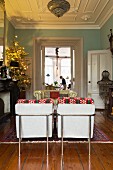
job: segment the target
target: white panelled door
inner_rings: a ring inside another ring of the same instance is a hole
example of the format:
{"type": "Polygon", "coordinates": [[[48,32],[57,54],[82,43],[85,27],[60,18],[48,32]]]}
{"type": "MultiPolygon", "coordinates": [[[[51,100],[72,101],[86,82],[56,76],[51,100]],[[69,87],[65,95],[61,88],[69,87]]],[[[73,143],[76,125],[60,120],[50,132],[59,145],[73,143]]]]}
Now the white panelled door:
{"type": "Polygon", "coordinates": [[[99,50],[95,51],[88,51],[88,97],[92,97],[94,100],[96,108],[100,109],[104,109],[105,107],[104,103],[100,96],[99,95],[99,87],[97,83],[99,81],[102,79],[102,73],[105,69],[106,70],[110,73],[110,77],[108,78],[112,79],[112,61],[111,52],[108,50],[99,50]]]}

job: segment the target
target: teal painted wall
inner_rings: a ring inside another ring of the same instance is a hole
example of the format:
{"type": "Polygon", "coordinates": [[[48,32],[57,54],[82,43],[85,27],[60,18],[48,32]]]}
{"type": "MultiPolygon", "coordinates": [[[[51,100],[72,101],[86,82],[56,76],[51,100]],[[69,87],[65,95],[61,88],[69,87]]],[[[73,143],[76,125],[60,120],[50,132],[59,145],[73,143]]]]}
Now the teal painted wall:
{"type": "MultiPolygon", "coordinates": [[[[11,23],[7,20],[7,37],[6,44],[8,44],[8,46],[12,45],[12,42],[14,38],[14,34],[18,36],[18,40],[20,44],[20,45],[25,47],[25,51],[28,52],[30,57],[34,56],[33,55],[33,38],[40,37],[83,37],[83,50],[84,56],[87,56],[87,51],[90,50],[94,50],[105,49],[109,48],[109,43],[108,36],[107,36],[110,32],[110,28],[113,28],[113,14],[110,18],[104,25],[100,30],[96,29],[92,30],[87,29],[83,30],[84,29],[77,30],[79,29],[72,30],[74,29],[68,30],[59,30],[55,29],[57,30],[39,29],[17,29],[15,30],[11,23]]],[[[0,28],[0,37],[4,36],[3,35],[3,28],[0,28]]]]}
{"type": "Polygon", "coordinates": [[[110,33],[110,29],[112,29],[113,31],[113,14],[108,21],[104,24],[100,31],[100,35],[101,47],[103,49],[108,49],[110,45],[109,46],[109,41],[108,36],[110,33]]]}
{"type": "MultiPolygon", "coordinates": [[[[111,28],[113,32],[113,14],[108,21],[104,24],[100,31],[101,31],[101,37],[100,35],[101,39],[101,48],[104,49],[109,49],[110,45],[108,35],[110,34],[110,30],[111,28]]],[[[113,79],[113,67],[112,69],[112,81],[113,79]]],[[[112,61],[112,67],[113,65],[113,59],[112,61]]],[[[111,55],[112,57],[112,54],[111,55]]]]}
{"type": "MultiPolygon", "coordinates": [[[[6,19],[6,46],[10,44],[15,34],[15,29],[11,23],[6,19]]],[[[0,37],[3,37],[4,32],[4,28],[1,27],[0,30],[0,37]]]]}
{"type": "Polygon", "coordinates": [[[82,30],[61,30],[46,30],[48,29],[42,30],[34,30],[36,29],[28,30],[23,30],[17,29],[16,28],[15,33],[18,37],[18,41],[22,44],[21,45],[25,47],[26,52],[28,52],[30,56],[33,56],[33,38],[40,37],[81,37],[83,38],[83,42],[84,56],[86,56],[88,50],[97,50],[101,49],[100,40],[100,30],[82,30]]]}
{"type": "Polygon", "coordinates": [[[7,36],[6,42],[6,46],[12,45],[10,44],[12,43],[15,33],[15,29],[11,23],[7,20],[6,25],[6,38],[7,36]]]}
{"type": "Polygon", "coordinates": [[[1,27],[0,30],[0,37],[3,37],[4,30],[5,29],[1,27]]]}

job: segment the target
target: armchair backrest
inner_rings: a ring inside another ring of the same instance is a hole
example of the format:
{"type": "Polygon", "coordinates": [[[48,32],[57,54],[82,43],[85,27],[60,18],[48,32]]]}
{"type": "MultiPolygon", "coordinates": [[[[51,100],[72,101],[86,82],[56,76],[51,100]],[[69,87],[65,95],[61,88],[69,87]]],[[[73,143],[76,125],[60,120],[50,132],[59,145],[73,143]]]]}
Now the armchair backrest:
{"type": "MultiPolygon", "coordinates": [[[[46,119],[47,119],[46,115],[49,115],[48,118],[49,124],[48,128],[49,126],[48,136],[51,137],[52,137],[52,115],[50,115],[52,113],[53,109],[53,103],[22,103],[19,101],[21,103],[17,103],[15,106],[15,112],[17,116],[16,117],[16,126],[17,138],[19,138],[19,114],[24,114],[24,116],[21,116],[21,137],[24,138],[32,138],[41,137],[45,137],[47,136],[46,125],[46,119]],[[34,115],[35,113],[36,115],[35,117],[34,115]],[[33,117],[32,115],[33,114],[33,117]]],[[[22,100],[24,100],[23,98],[22,100]]]]}
{"type": "MultiPolygon", "coordinates": [[[[95,112],[95,107],[93,99],[89,99],[89,98],[85,100],[79,100],[78,102],[78,98],[76,99],[73,100],[75,101],[66,98],[64,99],[59,98],[58,100],[58,104],[57,113],[59,114],[58,119],[58,137],[61,137],[61,115],[66,114],[69,116],[63,116],[63,137],[66,138],[89,138],[89,116],[85,116],[86,115],[88,114],[93,115],[95,112]],[[91,103],[91,104],[88,103],[88,99],[91,103]],[[80,115],[84,115],[84,116],[80,116],[80,115]],[[72,115],[73,113],[73,117],[72,115]],[[77,113],[77,117],[76,115],[77,113]],[[77,102],[79,103],[76,103],[77,102]]],[[[94,121],[94,116],[91,116],[91,138],[93,137],[94,121]]]]}

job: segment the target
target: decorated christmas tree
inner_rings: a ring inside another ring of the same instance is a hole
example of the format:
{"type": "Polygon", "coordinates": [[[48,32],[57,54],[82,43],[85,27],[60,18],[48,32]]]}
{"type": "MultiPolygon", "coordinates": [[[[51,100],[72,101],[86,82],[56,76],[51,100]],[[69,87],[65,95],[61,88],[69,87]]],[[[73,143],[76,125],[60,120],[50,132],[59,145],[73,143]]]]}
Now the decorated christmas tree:
{"type": "Polygon", "coordinates": [[[13,80],[17,80],[18,82],[18,84],[17,84],[21,92],[23,90],[28,90],[30,88],[31,84],[31,79],[26,73],[27,70],[30,63],[28,63],[25,57],[29,54],[24,51],[24,47],[21,47],[18,42],[17,40],[16,42],[17,36],[15,36],[13,43],[11,47],[7,48],[5,53],[7,58],[7,67],[9,68],[9,72],[12,79],[13,80]]]}

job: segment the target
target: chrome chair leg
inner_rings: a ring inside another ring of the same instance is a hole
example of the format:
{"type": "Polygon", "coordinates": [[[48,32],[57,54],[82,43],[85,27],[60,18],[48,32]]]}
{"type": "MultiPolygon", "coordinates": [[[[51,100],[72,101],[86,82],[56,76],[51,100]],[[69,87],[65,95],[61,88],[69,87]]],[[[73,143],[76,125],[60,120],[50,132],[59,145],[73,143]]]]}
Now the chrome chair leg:
{"type": "Polygon", "coordinates": [[[63,116],[61,114],[61,133],[62,143],[61,141],[62,145],[62,157],[63,155],[63,116]]]}
{"type": "Polygon", "coordinates": [[[48,126],[48,114],[46,117],[46,128],[47,132],[46,130],[47,136],[47,156],[48,154],[48,129],[49,131],[48,126]]]}
{"type": "Polygon", "coordinates": [[[21,116],[19,114],[19,156],[20,158],[21,150],[21,116]]]}
{"type": "Polygon", "coordinates": [[[89,156],[91,153],[91,116],[89,116],[89,156]]]}

